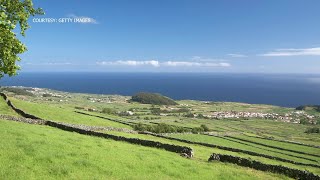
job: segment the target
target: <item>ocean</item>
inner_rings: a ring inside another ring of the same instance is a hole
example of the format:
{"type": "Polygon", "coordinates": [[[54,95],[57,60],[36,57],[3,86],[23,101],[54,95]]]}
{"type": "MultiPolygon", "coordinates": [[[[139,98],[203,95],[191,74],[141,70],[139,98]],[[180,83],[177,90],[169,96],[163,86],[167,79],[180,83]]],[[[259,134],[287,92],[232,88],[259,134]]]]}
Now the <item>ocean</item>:
{"type": "Polygon", "coordinates": [[[132,95],[138,92],[154,92],[162,94],[177,100],[186,99],[209,101],[223,101],[240,102],[258,104],[268,104],[289,107],[295,107],[308,104],[320,104],[320,75],[278,74],[240,74],[218,73],[88,73],[70,73],[65,72],[61,73],[21,73],[17,76],[8,78],[6,77],[0,80],[0,86],[20,86],[46,88],[70,92],[103,94],[109,94],[132,95]]]}

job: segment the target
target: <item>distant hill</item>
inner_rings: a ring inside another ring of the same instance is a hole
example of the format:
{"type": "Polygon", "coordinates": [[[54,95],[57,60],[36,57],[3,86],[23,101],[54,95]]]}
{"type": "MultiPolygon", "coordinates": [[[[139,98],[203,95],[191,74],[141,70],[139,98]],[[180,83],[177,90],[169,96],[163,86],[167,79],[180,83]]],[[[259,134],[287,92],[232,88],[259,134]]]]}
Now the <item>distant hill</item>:
{"type": "Polygon", "coordinates": [[[320,112],[320,105],[303,105],[305,106],[300,106],[295,109],[297,110],[314,110],[318,112],[320,112]]]}
{"type": "Polygon", "coordinates": [[[29,96],[33,96],[35,95],[27,90],[30,88],[25,88],[9,87],[0,87],[0,92],[1,92],[5,91],[13,93],[17,95],[29,96]]]}
{"type": "Polygon", "coordinates": [[[140,92],[142,93],[138,93],[133,96],[132,97],[131,101],[137,102],[145,104],[163,105],[177,105],[177,103],[173,100],[167,97],[157,93],[152,93],[140,92]]]}

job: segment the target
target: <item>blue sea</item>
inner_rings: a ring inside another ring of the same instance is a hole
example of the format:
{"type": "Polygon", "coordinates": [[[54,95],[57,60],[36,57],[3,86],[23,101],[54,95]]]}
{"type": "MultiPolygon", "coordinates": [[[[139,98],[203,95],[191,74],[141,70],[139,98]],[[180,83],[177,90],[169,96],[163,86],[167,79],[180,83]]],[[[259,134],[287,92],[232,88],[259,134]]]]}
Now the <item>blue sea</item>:
{"type": "Polygon", "coordinates": [[[132,95],[138,92],[157,92],[177,100],[184,99],[188,99],[210,101],[224,101],[241,102],[259,104],[269,104],[290,107],[309,104],[320,104],[320,75],[277,74],[240,74],[218,73],[83,73],[68,73],[21,73],[17,76],[8,78],[8,76],[0,80],[0,86],[21,86],[47,88],[64,91],[72,92],[102,94],[109,94],[132,95]]]}

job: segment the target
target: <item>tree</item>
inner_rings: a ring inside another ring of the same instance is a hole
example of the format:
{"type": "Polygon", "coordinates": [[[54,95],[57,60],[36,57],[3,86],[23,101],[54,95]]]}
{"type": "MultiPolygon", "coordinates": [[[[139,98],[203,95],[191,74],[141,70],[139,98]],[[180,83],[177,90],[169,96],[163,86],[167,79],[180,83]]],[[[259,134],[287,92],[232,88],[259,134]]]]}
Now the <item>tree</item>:
{"type": "Polygon", "coordinates": [[[206,132],[210,131],[209,130],[208,126],[204,124],[203,123],[200,127],[206,132]]]}
{"type": "Polygon", "coordinates": [[[109,114],[115,114],[115,111],[113,109],[109,108],[103,108],[102,113],[109,114]]]}
{"type": "Polygon", "coordinates": [[[25,52],[27,49],[25,45],[18,39],[16,34],[14,31],[17,25],[21,26],[20,27],[20,34],[25,37],[25,32],[29,27],[28,20],[30,16],[45,14],[41,8],[35,9],[33,6],[32,0],[0,0],[0,78],[6,74],[10,76],[15,75],[17,70],[21,69],[16,63],[21,60],[18,55],[25,52]]]}

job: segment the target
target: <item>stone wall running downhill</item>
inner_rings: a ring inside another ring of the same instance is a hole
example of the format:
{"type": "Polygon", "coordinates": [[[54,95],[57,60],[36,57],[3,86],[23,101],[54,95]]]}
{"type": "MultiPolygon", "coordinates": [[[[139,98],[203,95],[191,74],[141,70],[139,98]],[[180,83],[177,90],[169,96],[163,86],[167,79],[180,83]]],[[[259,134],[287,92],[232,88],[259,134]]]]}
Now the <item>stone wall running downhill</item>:
{"type": "Polygon", "coordinates": [[[9,99],[4,93],[0,93],[0,96],[2,96],[8,105],[9,106],[16,112],[20,115],[26,118],[33,119],[38,119],[42,120],[42,119],[36,116],[29,114],[22,110],[14,106],[12,102],[9,99]]]}
{"type": "Polygon", "coordinates": [[[182,153],[187,154],[189,158],[193,157],[193,150],[189,147],[163,143],[154,141],[138,139],[139,138],[130,138],[103,133],[92,131],[82,129],[75,127],[73,127],[59,123],[51,121],[46,121],[46,125],[60,129],[67,131],[74,132],[81,134],[89,135],[93,136],[106,138],[111,139],[118,141],[123,141],[128,142],[134,144],[151,147],[154,147],[164,149],[171,152],[182,153]]]}
{"type": "Polygon", "coordinates": [[[230,163],[239,165],[240,166],[252,168],[257,170],[271,172],[281,174],[283,174],[287,176],[295,179],[306,180],[320,180],[320,176],[314,174],[310,172],[296,169],[289,168],[284,166],[278,165],[265,164],[258,161],[251,160],[239,157],[229,155],[217,154],[212,154],[208,160],[209,162],[212,161],[217,161],[230,163]]]}
{"type": "Polygon", "coordinates": [[[27,113],[22,110],[15,107],[4,93],[0,93],[0,97],[1,95],[6,101],[9,106],[19,114],[25,118],[23,118],[1,115],[0,118],[3,117],[3,119],[33,124],[45,125],[63,130],[72,132],[76,132],[80,134],[88,135],[105,138],[112,139],[118,141],[123,141],[128,142],[134,144],[150,147],[153,147],[163,149],[167,151],[183,154],[187,157],[189,158],[193,157],[193,150],[189,147],[170,144],[163,143],[154,141],[146,140],[135,138],[127,138],[122,136],[118,136],[104,133],[96,132],[89,128],[88,127],[90,126],[73,125],[65,123],[62,123],[46,120],[41,119],[33,115],[27,113]]]}
{"type": "Polygon", "coordinates": [[[254,156],[262,157],[270,159],[277,160],[283,162],[289,163],[297,165],[308,166],[313,167],[320,168],[320,166],[316,164],[314,164],[302,163],[286,159],[278,157],[270,156],[271,155],[262,154],[250,151],[228,147],[212,144],[197,142],[172,137],[164,136],[162,135],[149,132],[138,132],[141,134],[145,134],[163,138],[173,140],[182,142],[190,144],[194,144],[209,147],[216,148],[229,151],[242,153],[254,156]]]}

